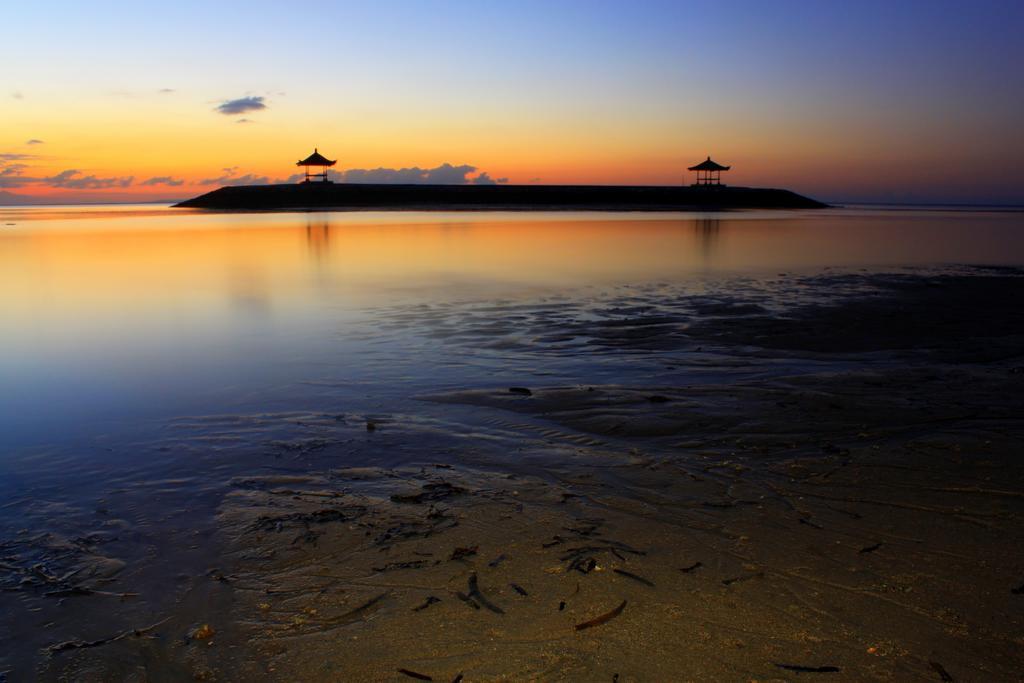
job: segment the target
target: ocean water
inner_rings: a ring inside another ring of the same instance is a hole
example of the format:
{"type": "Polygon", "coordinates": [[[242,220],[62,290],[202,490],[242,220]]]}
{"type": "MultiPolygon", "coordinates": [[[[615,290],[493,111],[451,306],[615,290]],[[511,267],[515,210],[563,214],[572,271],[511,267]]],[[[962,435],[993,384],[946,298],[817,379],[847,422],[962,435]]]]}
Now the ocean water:
{"type": "Polygon", "coordinates": [[[1019,578],[1013,555],[1021,540],[1018,430],[1024,211],[869,207],[793,212],[662,213],[456,212],[205,213],[150,206],[0,208],[0,678],[54,680],[191,680],[220,674],[228,680],[383,680],[401,667],[493,677],[570,681],[563,660],[583,671],[634,672],[637,680],[717,680],[777,675],[776,662],[831,664],[886,680],[929,676],[929,656],[980,681],[1020,669],[1006,589],[1019,578]],[[569,535],[588,552],[602,538],[601,566],[643,575],[659,586],[564,567],[569,535]],[[628,599],[630,607],[597,641],[567,639],[574,627],[628,599]],[[472,611],[455,597],[471,570],[506,612],[472,611]],[[187,635],[206,622],[218,633],[213,644],[199,649],[187,635]],[[501,627],[509,637],[498,650],[480,647],[479,634],[501,627]],[[672,643],[661,657],[646,657],[634,641],[672,643]],[[479,556],[452,562],[453,548],[479,548],[479,556]],[[422,614],[413,609],[430,595],[443,601],[422,614]],[[146,634],[78,647],[153,626],[146,634]],[[751,643],[740,653],[732,636],[742,630],[751,643]],[[1005,624],[994,638],[980,624],[1005,624]]]}
{"type": "MultiPolygon", "coordinates": [[[[551,338],[559,330],[517,329],[512,313],[479,338],[491,344],[491,356],[467,366],[466,343],[474,333],[446,328],[438,314],[412,326],[412,307],[459,307],[464,313],[485,304],[579,303],[595,307],[629,299],[629,287],[649,306],[671,296],[713,292],[727,299],[746,296],[781,305],[800,292],[780,285],[802,276],[844,272],[892,272],[963,265],[1024,265],[1024,213],[1007,211],[852,208],[802,212],[656,213],[423,212],[231,214],[142,206],[0,208],[0,436],[0,451],[46,447],[150,429],[160,421],[184,415],[314,408],[337,392],[392,397],[459,383],[475,385],[516,360],[537,364],[528,347],[532,340],[551,338]],[[507,351],[503,356],[495,335],[509,325],[507,351]]],[[[548,367],[531,370],[555,373],[580,360],[579,354],[546,355],[548,367]]],[[[804,295],[830,296],[833,290],[805,291],[804,295]]]]}

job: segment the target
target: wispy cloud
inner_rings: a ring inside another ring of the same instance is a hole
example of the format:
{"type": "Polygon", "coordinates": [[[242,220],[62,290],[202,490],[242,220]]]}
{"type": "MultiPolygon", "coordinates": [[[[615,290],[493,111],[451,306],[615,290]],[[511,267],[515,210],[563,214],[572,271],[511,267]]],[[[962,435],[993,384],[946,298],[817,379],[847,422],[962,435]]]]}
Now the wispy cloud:
{"type": "Polygon", "coordinates": [[[1,190],[0,191],[0,205],[20,205],[32,203],[34,198],[25,195],[21,195],[1,190]]]}
{"type": "Polygon", "coordinates": [[[13,91],[10,96],[14,99],[22,100],[24,97],[23,93],[19,91],[13,91]]]}
{"type": "Polygon", "coordinates": [[[0,189],[5,188],[21,188],[32,184],[36,179],[18,175],[10,175],[10,176],[0,173],[0,189]]]}
{"type": "Polygon", "coordinates": [[[236,123],[241,124],[245,124],[254,123],[254,121],[250,119],[246,118],[241,118],[236,121],[236,123]]]}
{"type": "Polygon", "coordinates": [[[100,177],[93,175],[84,175],[80,170],[68,169],[51,176],[26,175],[29,168],[28,164],[10,162],[33,157],[34,155],[0,154],[0,188],[17,188],[29,186],[36,186],[76,190],[89,189],[125,188],[131,186],[134,180],[133,176],[115,177],[100,177]]]}
{"type": "Polygon", "coordinates": [[[0,205],[6,205],[10,206],[19,205],[34,205],[50,203],[54,200],[50,197],[41,197],[29,195],[24,195],[0,190],[0,205]]]}
{"type": "Polygon", "coordinates": [[[138,186],[152,186],[161,185],[177,187],[184,184],[184,180],[180,179],[176,179],[170,176],[161,176],[157,177],[152,177],[138,183],[138,186]]]}
{"type": "MultiPolygon", "coordinates": [[[[486,172],[482,172],[475,176],[471,177],[478,169],[470,164],[454,165],[447,162],[432,168],[408,167],[402,168],[350,169],[339,171],[328,169],[328,178],[335,182],[371,184],[503,184],[508,183],[508,178],[493,178],[486,172]]],[[[271,181],[284,184],[302,181],[305,177],[304,173],[297,173],[285,178],[271,181]]]]}
{"type": "Polygon", "coordinates": [[[29,166],[21,163],[12,163],[0,162],[0,188],[20,188],[37,180],[38,179],[26,177],[23,173],[29,166]]]}
{"type": "Polygon", "coordinates": [[[25,145],[37,145],[44,144],[44,140],[38,139],[33,138],[26,141],[25,145]]]}
{"type": "Polygon", "coordinates": [[[218,185],[218,186],[259,185],[271,184],[271,179],[267,176],[260,176],[250,173],[242,175],[236,175],[237,171],[237,167],[221,169],[225,172],[219,177],[203,179],[196,183],[201,186],[205,186],[218,185]]]}
{"type": "Polygon", "coordinates": [[[158,90],[158,93],[164,94],[168,94],[175,93],[177,89],[169,88],[162,88],[158,90]]]}
{"type": "Polygon", "coordinates": [[[236,115],[251,111],[259,111],[267,108],[264,96],[250,96],[231,100],[227,100],[218,105],[215,110],[220,113],[226,115],[236,115]]]}
{"type": "Polygon", "coordinates": [[[21,161],[35,158],[35,155],[10,153],[0,153],[0,188],[15,188],[22,187],[38,180],[24,175],[29,166],[21,161]]]}
{"type": "Polygon", "coordinates": [[[504,184],[508,183],[508,178],[504,177],[502,178],[492,179],[487,172],[481,172],[477,177],[473,178],[471,182],[478,185],[489,185],[504,184]]]}
{"type": "Polygon", "coordinates": [[[91,189],[124,188],[131,186],[134,180],[134,176],[104,178],[91,175],[84,176],[81,171],[70,169],[61,172],[53,176],[41,178],[41,182],[51,187],[69,189],[91,189]]]}
{"type": "Polygon", "coordinates": [[[397,169],[380,167],[375,169],[350,169],[331,175],[343,182],[352,183],[416,184],[466,184],[469,180],[467,176],[477,171],[476,167],[468,164],[454,165],[446,162],[433,168],[410,167],[397,169]]]}

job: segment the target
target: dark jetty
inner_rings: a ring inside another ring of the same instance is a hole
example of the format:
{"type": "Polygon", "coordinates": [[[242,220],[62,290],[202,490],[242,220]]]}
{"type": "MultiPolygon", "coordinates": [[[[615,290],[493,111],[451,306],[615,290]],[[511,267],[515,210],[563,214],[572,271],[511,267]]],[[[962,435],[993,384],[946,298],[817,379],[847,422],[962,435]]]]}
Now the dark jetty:
{"type": "Polygon", "coordinates": [[[179,207],[222,210],[383,209],[469,210],[500,209],[525,210],[637,210],[652,211],[738,209],[742,208],[783,209],[823,208],[827,205],[786,190],[715,186],[586,186],[530,185],[341,184],[312,182],[311,183],[225,187],[175,205],[179,207]]]}

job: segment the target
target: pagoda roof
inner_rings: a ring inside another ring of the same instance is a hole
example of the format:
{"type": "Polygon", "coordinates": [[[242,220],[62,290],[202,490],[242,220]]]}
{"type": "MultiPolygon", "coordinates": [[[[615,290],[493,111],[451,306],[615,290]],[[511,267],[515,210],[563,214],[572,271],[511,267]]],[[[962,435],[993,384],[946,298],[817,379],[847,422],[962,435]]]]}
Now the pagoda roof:
{"type": "Polygon", "coordinates": [[[732,167],[721,165],[714,161],[708,156],[706,160],[694,166],[689,167],[688,170],[693,171],[721,171],[728,170],[732,167]]]}
{"type": "Polygon", "coordinates": [[[313,153],[305,159],[301,160],[296,163],[297,166],[332,166],[336,164],[336,160],[329,160],[320,154],[316,148],[313,153]]]}

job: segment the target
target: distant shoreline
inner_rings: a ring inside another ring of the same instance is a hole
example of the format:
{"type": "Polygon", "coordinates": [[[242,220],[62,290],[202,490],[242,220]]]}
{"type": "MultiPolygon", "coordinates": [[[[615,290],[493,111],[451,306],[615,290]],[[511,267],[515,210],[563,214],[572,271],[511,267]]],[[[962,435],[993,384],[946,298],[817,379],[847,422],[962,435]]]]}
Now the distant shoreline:
{"type": "Polygon", "coordinates": [[[542,210],[659,211],[749,209],[826,209],[828,205],[787,190],[717,186],[713,187],[520,185],[415,185],[309,183],[299,184],[248,186],[228,186],[174,205],[175,207],[241,211],[323,209],[360,210],[542,210]]]}
{"type": "MultiPolygon", "coordinates": [[[[835,209],[898,211],[981,212],[1002,212],[1015,213],[1024,212],[1024,204],[1014,203],[890,202],[834,199],[823,203],[829,208],[835,209]]],[[[28,203],[4,203],[0,198],[0,210],[77,208],[104,207],[154,206],[173,208],[192,200],[187,198],[177,197],[152,200],[88,201],[39,201],[28,203]]],[[[511,211],[560,210],[556,207],[542,207],[516,206],[507,208],[511,211]]],[[[383,211],[412,211],[415,207],[391,207],[383,206],[373,209],[383,211]]],[[[503,210],[503,207],[488,206],[476,209],[460,206],[460,210],[471,210],[488,211],[503,210]]],[[[360,211],[368,209],[360,207],[326,207],[330,210],[347,210],[360,211]]],[[[657,209],[641,208],[627,208],[626,211],[658,211],[657,209]]],[[[430,206],[426,210],[444,210],[444,207],[430,206]]],[[[601,211],[612,212],[615,209],[604,207],[601,211]]],[[[677,207],[670,210],[686,210],[688,207],[677,207]]],[[[563,210],[580,210],[573,207],[563,210]]],[[[268,209],[268,211],[279,211],[282,209],[268,209]]]]}

